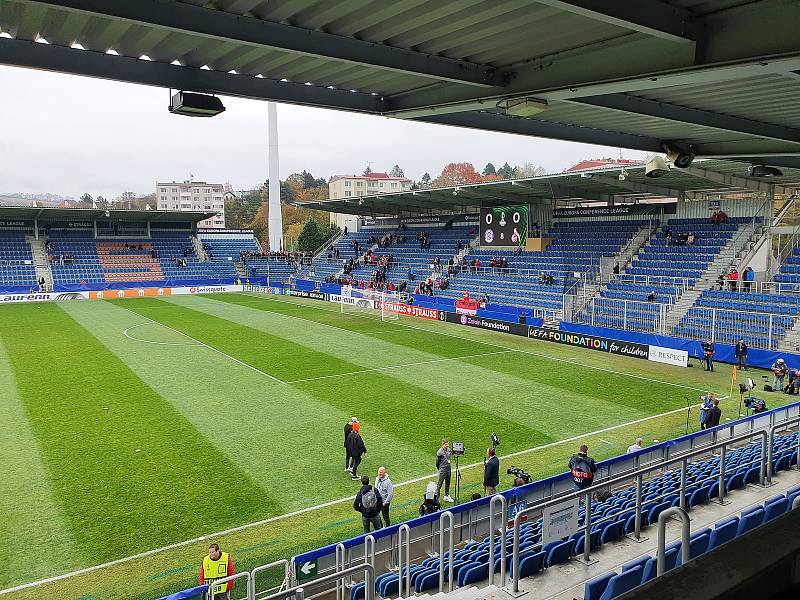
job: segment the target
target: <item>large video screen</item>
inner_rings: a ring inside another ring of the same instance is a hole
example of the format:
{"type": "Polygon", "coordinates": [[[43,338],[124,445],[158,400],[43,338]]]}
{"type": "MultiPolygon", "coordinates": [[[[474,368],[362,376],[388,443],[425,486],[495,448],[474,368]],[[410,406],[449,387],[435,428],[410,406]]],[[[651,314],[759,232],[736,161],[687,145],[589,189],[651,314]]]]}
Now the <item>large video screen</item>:
{"type": "Polygon", "coordinates": [[[480,238],[482,247],[496,247],[523,246],[526,242],[528,231],[528,221],[529,207],[525,205],[488,208],[481,208],[480,217],[480,238]]]}

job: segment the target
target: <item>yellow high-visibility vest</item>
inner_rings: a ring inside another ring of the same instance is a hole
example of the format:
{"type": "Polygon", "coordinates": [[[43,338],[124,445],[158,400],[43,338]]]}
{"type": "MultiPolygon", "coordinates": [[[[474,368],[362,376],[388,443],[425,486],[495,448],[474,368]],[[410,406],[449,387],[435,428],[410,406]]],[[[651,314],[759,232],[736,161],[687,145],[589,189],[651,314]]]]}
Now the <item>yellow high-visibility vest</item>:
{"type": "MultiPolygon", "coordinates": [[[[211,585],[214,581],[228,576],[228,570],[229,554],[225,552],[221,552],[220,558],[216,561],[212,560],[210,556],[206,555],[203,559],[203,571],[205,583],[211,585]]],[[[227,589],[228,582],[213,586],[213,590],[214,594],[223,594],[227,589]]]]}

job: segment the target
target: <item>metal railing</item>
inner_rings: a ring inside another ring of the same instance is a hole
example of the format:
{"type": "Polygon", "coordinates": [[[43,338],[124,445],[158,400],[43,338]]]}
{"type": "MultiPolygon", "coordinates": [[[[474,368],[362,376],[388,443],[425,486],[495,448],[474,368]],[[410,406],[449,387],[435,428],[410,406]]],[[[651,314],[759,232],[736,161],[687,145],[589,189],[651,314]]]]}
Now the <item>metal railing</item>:
{"type": "MultiPolygon", "coordinates": [[[[375,600],[374,567],[368,563],[345,569],[323,577],[306,582],[304,585],[297,585],[281,591],[266,597],[262,600],[284,600],[292,597],[296,600],[305,600],[305,587],[312,587],[333,582],[338,583],[346,578],[358,573],[365,572],[365,600],[375,600]]],[[[251,597],[247,600],[253,600],[251,597]]]]}
{"type": "Polygon", "coordinates": [[[626,331],[643,331],[699,339],[709,339],[714,342],[735,343],[741,338],[749,339],[748,344],[754,348],[774,350],[797,315],[793,310],[792,314],[717,308],[695,305],[690,307],[677,323],[670,325],[667,317],[676,304],[597,297],[590,299],[586,306],[575,316],[574,321],[594,326],[609,327],[626,331]]]}
{"type": "MultiPolygon", "coordinates": [[[[749,442],[754,437],[762,437],[759,481],[762,486],[765,482],[766,468],[767,444],[772,441],[764,429],[732,437],[706,445],[699,449],[682,453],[674,457],[667,457],[648,466],[639,466],[637,470],[610,478],[584,489],[570,492],[548,500],[542,500],[516,513],[514,518],[513,535],[512,574],[512,593],[516,595],[519,591],[520,541],[520,526],[523,517],[540,514],[545,508],[557,505],[569,500],[584,498],[585,505],[584,524],[584,545],[583,558],[585,562],[589,562],[591,545],[592,512],[591,497],[596,492],[635,480],[637,488],[637,504],[635,508],[636,520],[636,537],[639,538],[643,502],[639,501],[644,474],[663,470],[669,465],[680,464],[682,473],[680,493],[681,507],[685,507],[686,475],[689,460],[696,457],[707,455],[714,449],[721,449],[718,495],[719,502],[724,502],[725,490],[725,452],[729,446],[742,442],[749,442]]],[[[597,521],[602,522],[604,517],[597,521]]]]}
{"type": "Polygon", "coordinates": [[[642,285],[646,287],[662,287],[669,286],[677,288],[683,293],[691,287],[691,279],[686,277],[627,274],[623,273],[616,275],[612,273],[605,278],[604,283],[625,283],[638,285],[642,285]]]}
{"type": "Polygon", "coordinates": [[[659,514],[658,521],[657,572],[657,576],[663,575],[666,569],[666,550],[665,546],[666,542],[666,527],[667,519],[674,515],[678,517],[681,522],[681,533],[682,541],[681,545],[682,555],[682,564],[686,564],[690,559],[690,518],[686,510],[680,507],[672,507],[663,511],[659,514]]]}

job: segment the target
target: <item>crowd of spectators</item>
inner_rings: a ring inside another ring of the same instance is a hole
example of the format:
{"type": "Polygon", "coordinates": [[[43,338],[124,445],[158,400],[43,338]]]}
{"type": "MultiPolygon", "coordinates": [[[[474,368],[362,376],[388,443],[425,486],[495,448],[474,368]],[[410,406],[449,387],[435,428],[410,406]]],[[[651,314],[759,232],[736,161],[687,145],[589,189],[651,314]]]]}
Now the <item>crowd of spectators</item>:
{"type": "Polygon", "coordinates": [[[687,246],[691,246],[695,244],[697,239],[693,232],[681,232],[674,236],[670,229],[665,229],[664,233],[667,245],[687,246]]]}

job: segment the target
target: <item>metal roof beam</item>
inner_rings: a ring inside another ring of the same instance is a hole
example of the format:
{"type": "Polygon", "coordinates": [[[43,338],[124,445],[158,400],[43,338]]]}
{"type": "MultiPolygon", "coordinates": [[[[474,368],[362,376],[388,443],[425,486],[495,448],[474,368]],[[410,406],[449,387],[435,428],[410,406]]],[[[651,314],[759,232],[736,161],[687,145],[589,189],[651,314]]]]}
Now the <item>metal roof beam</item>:
{"type": "Polygon", "coordinates": [[[677,122],[751,135],[776,140],[800,143],[800,130],[788,127],[692,108],[624,94],[605,95],[575,98],[570,102],[632,114],[647,116],[677,122]]]}
{"type": "Polygon", "coordinates": [[[205,38],[244,44],[307,56],[337,60],[349,63],[385,69],[400,73],[416,75],[473,86],[488,88],[503,84],[506,75],[491,67],[462,60],[453,59],[322,32],[226,13],[171,0],[108,1],[104,0],[61,0],[57,1],[31,0],[32,4],[124,20],[143,25],[157,27],[205,38]]]}
{"type": "Polygon", "coordinates": [[[698,167],[690,167],[682,170],[692,175],[709,181],[718,184],[735,188],[741,188],[752,191],[765,193],[769,195],[774,195],[775,193],[788,195],[792,193],[794,189],[789,189],[762,179],[722,173],[698,167]]]}
{"type": "Polygon", "coordinates": [[[565,200],[570,199],[579,199],[605,202],[609,202],[613,200],[614,196],[580,188],[574,188],[570,186],[554,185],[546,180],[543,183],[548,186],[547,190],[538,191],[524,182],[514,182],[514,185],[518,185],[534,192],[529,198],[530,200],[539,199],[565,200]]]}
{"type": "Polygon", "coordinates": [[[535,0],[540,4],[589,18],[594,20],[639,32],[673,42],[692,42],[699,38],[699,30],[693,14],[686,10],[655,0],[535,0]]]}
{"type": "Polygon", "coordinates": [[[482,130],[495,131],[531,136],[595,144],[614,147],[621,147],[649,152],[662,152],[662,141],[654,138],[624,133],[518,117],[510,117],[502,114],[479,111],[471,112],[433,115],[416,119],[420,121],[482,130]]]}
{"type": "Polygon", "coordinates": [[[379,110],[381,100],[373,95],[267,79],[149,61],[20,40],[0,38],[0,64],[40,69],[134,83],[255,99],[301,104],[327,108],[373,113],[379,110]]]}
{"type": "Polygon", "coordinates": [[[594,174],[592,179],[633,192],[644,194],[649,194],[653,196],[668,198],[679,198],[683,197],[693,199],[705,199],[706,195],[695,192],[685,191],[647,183],[646,184],[625,180],[621,181],[614,177],[604,175],[594,174]]]}

